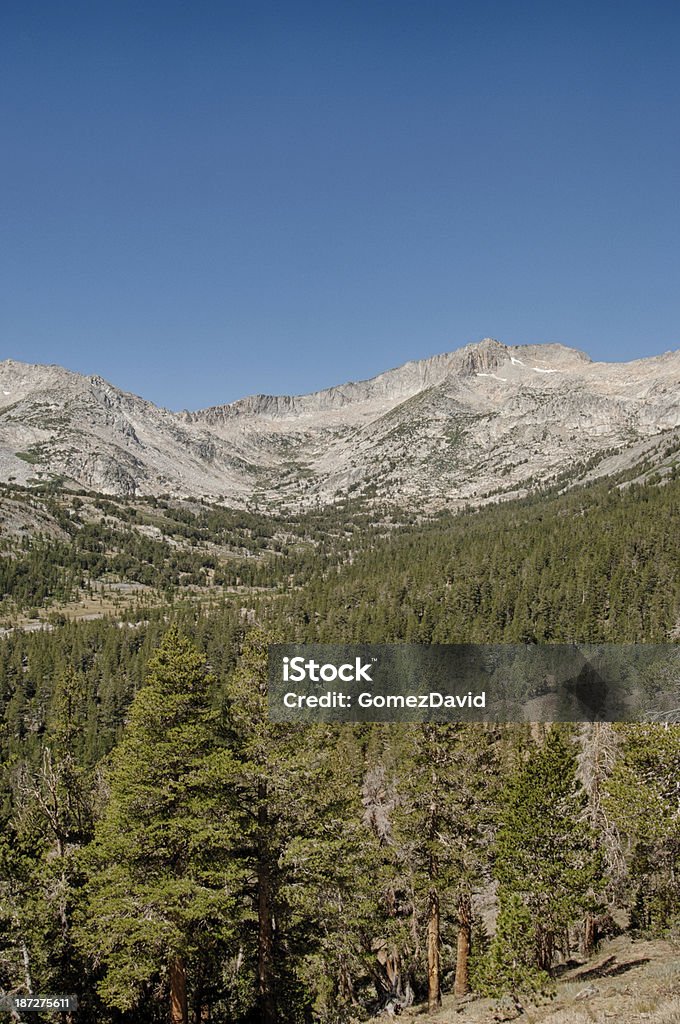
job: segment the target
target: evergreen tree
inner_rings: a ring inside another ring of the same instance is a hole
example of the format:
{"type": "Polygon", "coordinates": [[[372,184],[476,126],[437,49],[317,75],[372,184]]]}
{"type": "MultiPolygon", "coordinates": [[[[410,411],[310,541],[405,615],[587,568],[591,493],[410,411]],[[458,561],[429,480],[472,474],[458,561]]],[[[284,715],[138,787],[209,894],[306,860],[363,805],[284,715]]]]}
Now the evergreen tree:
{"type": "Polygon", "coordinates": [[[134,699],[125,733],[114,753],[108,775],[110,796],[88,855],[88,900],[80,931],[80,946],[104,968],[99,990],[105,1002],[126,1011],[138,1004],[148,986],[160,978],[168,988],[172,1024],[186,1024],[188,1017],[188,991],[200,999],[194,982],[215,947],[227,952],[238,916],[243,879],[235,853],[242,841],[242,827],[232,796],[236,769],[230,753],[221,741],[219,716],[212,706],[215,679],[206,672],[201,655],[172,627],[149,664],[146,684],[134,699]]]}
{"type": "Polygon", "coordinates": [[[537,966],[535,948],[529,939],[535,923],[530,911],[520,895],[515,893],[506,893],[502,899],[496,924],[496,931],[486,954],[477,964],[473,976],[476,989],[486,995],[502,996],[508,994],[540,992],[547,990],[550,984],[550,976],[547,971],[537,966]]]}
{"type": "Polygon", "coordinates": [[[395,814],[395,837],[400,847],[400,856],[407,861],[413,874],[414,895],[424,917],[429,1007],[432,1012],[441,1005],[442,964],[441,960],[442,918],[453,918],[457,926],[455,991],[460,995],[467,993],[472,932],[472,895],[484,880],[492,833],[491,817],[496,793],[493,733],[482,726],[457,724],[443,725],[426,724],[409,729],[410,743],[400,761],[398,788],[400,803],[395,814]]]}
{"type": "Polygon", "coordinates": [[[12,843],[2,858],[0,906],[4,903],[13,947],[21,949],[21,970],[14,973],[13,983],[26,987],[31,979],[44,990],[76,991],[83,981],[83,962],[73,945],[73,916],[82,880],[78,854],[91,837],[92,821],[91,773],[84,763],[83,736],[84,680],[71,668],[57,678],[53,698],[53,708],[43,740],[44,744],[37,764],[24,762],[17,773],[15,811],[6,827],[12,843]]]}
{"type": "Polygon", "coordinates": [[[268,647],[277,637],[259,627],[248,634],[238,666],[227,685],[231,731],[230,744],[238,766],[239,798],[250,822],[242,852],[252,880],[246,894],[255,918],[255,1004],[262,1024],[293,1019],[313,1006],[321,1020],[355,999],[354,978],[360,973],[361,947],[373,908],[368,837],[360,819],[359,766],[338,752],[342,734],[327,725],[304,726],[269,723],[267,697],[268,647]]]}
{"type": "Polygon", "coordinates": [[[680,891],[680,802],[678,798],[680,773],[680,725],[665,726],[656,724],[632,724],[618,729],[621,739],[622,753],[608,780],[605,805],[624,840],[628,873],[628,892],[633,926],[643,930],[662,931],[679,919],[680,891]]]}
{"type": "MultiPolygon", "coordinates": [[[[578,731],[579,752],[578,757],[578,775],[587,798],[586,819],[597,836],[606,869],[605,873],[606,879],[603,895],[610,910],[614,908],[625,884],[625,866],[620,833],[610,809],[607,805],[607,788],[618,759],[620,737],[614,725],[608,722],[582,723],[578,731]]],[[[582,949],[584,954],[589,955],[593,950],[600,936],[600,923],[595,913],[587,912],[584,919],[582,949]]]]}
{"type": "Polygon", "coordinates": [[[597,849],[595,836],[585,818],[586,798],[577,778],[576,750],[567,729],[552,725],[541,745],[536,746],[518,765],[507,784],[501,798],[500,824],[495,847],[495,873],[499,883],[500,918],[499,927],[489,952],[485,988],[494,989],[500,961],[520,965],[521,971],[508,974],[515,984],[531,985],[531,970],[537,984],[552,967],[557,949],[561,946],[566,955],[565,932],[588,910],[597,910],[601,885],[601,856],[597,849]]]}

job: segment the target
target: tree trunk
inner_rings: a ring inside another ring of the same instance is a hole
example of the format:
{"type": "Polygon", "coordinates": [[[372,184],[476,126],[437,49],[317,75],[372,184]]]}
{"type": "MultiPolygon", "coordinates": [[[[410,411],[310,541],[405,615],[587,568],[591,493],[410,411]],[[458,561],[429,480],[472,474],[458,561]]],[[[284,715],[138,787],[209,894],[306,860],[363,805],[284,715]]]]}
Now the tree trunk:
{"type": "Polygon", "coordinates": [[[555,948],[555,936],[553,931],[545,928],[540,924],[537,929],[537,940],[536,963],[539,968],[549,973],[551,972],[555,948]]]}
{"type": "Polygon", "coordinates": [[[258,883],[258,999],[260,1006],[260,1016],[261,1024],[275,1024],[276,1018],[272,965],[273,957],[273,938],[270,867],[268,840],[268,821],[267,788],[266,781],[258,784],[258,865],[257,869],[258,883]]]}
{"type": "MultiPolygon", "coordinates": [[[[430,805],[428,836],[430,847],[428,870],[430,887],[429,894],[427,941],[428,979],[428,1012],[433,1012],[441,1007],[441,974],[440,951],[441,944],[439,892],[437,887],[438,863],[434,848],[437,832],[437,808],[436,797],[438,782],[436,771],[432,770],[432,801],[430,805]]],[[[431,728],[425,726],[427,739],[432,740],[431,728]]]]}
{"type": "MultiPolygon", "coordinates": [[[[439,895],[436,887],[432,886],[429,893],[429,905],[427,943],[428,967],[428,1012],[433,1012],[441,1007],[441,977],[440,954],[440,914],[439,895]]],[[[431,857],[430,864],[430,876],[432,881],[436,876],[436,861],[431,857]]]]}
{"type": "Polygon", "coordinates": [[[458,924],[456,969],[455,976],[454,993],[458,998],[465,995],[470,991],[469,980],[469,957],[471,949],[472,929],[472,917],[471,898],[467,893],[458,898],[458,924]]]}
{"type": "Polygon", "coordinates": [[[171,1009],[170,1016],[171,1024],[188,1024],[188,1011],[186,985],[186,974],[184,962],[181,957],[176,957],[170,965],[170,1005],[171,1009]]]}
{"type": "Polygon", "coordinates": [[[584,955],[589,956],[594,950],[597,939],[597,925],[595,916],[591,912],[587,912],[583,924],[583,935],[582,950],[584,955]]]}
{"type": "Polygon", "coordinates": [[[202,978],[196,985],[194,991],[194,1015],[193,1013],[194,1024],[205,1024],[210,1021],[210,1004],[206,995],[205,985],[202,978]]]}
{"type": "Polygon", "coordinates": [[[24,984],[28,995],[33,995],[33,984],[32,980],[29,949],[25,940],[21,921],[14,899],[10,896],[9,900],[12,911],[12,921],[17,930],[19,944],[21,951],[24,970],[24,984]]]}

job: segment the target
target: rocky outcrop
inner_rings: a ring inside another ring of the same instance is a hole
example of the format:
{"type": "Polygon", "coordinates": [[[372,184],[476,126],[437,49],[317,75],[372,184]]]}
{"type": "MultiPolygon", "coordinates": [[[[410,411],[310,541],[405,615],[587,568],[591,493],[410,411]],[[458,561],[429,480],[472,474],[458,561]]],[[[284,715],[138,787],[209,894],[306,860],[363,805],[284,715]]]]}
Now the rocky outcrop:
{"type": "Polygon", "coordinates": [[[468,346],[464,351],[461,366],[461,373],[468,376],[483,372],[493,373],[507,360],[508,348],[494,339],[485,339],[477,345],[468,346]]]}

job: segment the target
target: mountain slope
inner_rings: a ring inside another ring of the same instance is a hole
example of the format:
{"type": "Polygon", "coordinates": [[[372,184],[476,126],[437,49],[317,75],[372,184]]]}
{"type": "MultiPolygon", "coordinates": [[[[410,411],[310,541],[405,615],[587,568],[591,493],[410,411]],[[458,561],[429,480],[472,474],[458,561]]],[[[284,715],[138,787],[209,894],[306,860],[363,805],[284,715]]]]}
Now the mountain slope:
{"type": "Polygon", "coordinates": [[[594,363],[582,352],[559,345],[507,346],[489,338],[456,351],[409,363],[371,379],[301,396],[256,396],[196,412],[173,413],[116,388],[97,377],[85,377],[57,367],[32,366],[12,361],[0,362],[0,479],[23,483],[59,476],[83,486],[113,494],[170,494],[211,498],[237,505],[253,502],[286,508],[328,503],[350,494],[431,508],[483,501],[497,494],[522,494],[535,482],[597,474],[597,461],[616,457],[619,470],[669,443],[661,434],[680,428],[680,352],[619,364],[594,363]]]}

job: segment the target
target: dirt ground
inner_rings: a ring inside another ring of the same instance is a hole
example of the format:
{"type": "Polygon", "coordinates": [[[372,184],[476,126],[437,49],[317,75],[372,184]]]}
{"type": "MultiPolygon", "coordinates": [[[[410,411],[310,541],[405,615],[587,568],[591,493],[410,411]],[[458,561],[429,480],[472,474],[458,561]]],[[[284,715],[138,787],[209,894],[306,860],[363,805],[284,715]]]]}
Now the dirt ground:
{"type": "Polygon", "coordinates": [[[441,1011],[429,1015],[426,1006],[415,1006],[405,1010],[397,1020],[410,1024],[495,1024],[512,1020],[522,1024],[674,1024],[680,1024],[680,942],[632,940],[625,935],[600,945],[596,955],[589,961],[564,972],[557,982],[556,995],[535,1005],[525,999],[516,1007],[508,997],[501,1000],[468,998],[463,1000],[445,994],[441,1011]]]}

